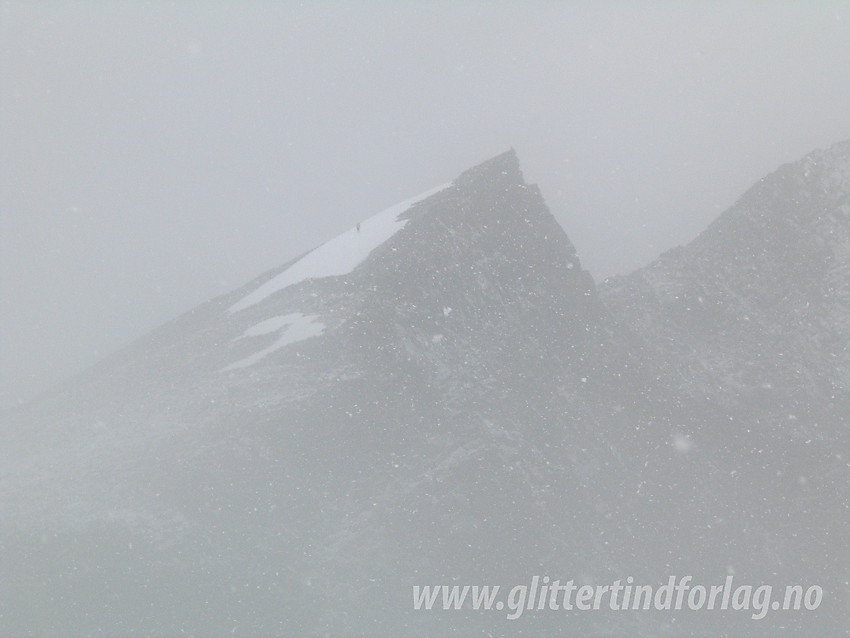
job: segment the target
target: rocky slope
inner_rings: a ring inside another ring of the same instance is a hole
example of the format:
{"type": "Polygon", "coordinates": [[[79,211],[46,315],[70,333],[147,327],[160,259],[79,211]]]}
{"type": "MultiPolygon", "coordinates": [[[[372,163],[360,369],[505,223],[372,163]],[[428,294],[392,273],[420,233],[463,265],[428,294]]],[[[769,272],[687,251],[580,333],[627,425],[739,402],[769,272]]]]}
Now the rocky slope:
{"type": "Polygon", "coordinates": [[[376,216],[309,254],[175,320],[47,396],[8,417],[0,427],[0,497],[3,503],[0,626],[4,635],[417,635],[474,634],[713,635],[737,631],[773,637],[783,627],[820,636],[847,627],[847,434],[850,148],[846,143],[788,166],[758,184],[695,241],[632,275],[595,286],[535,187],[525,184],[513,151],[494,158],[433,191],[376,216]],[[501,612],[413,612],[411,587],[424,584],[522,584],[536,574],[601,584],[629,576],[648,584],[686,573],[707,584],[721,583],[732,570],[741,581],[823,585],[826,600],[817,614],[783,613],[753,622],[747,614],[537,613],[509,622],[501,612]]]}

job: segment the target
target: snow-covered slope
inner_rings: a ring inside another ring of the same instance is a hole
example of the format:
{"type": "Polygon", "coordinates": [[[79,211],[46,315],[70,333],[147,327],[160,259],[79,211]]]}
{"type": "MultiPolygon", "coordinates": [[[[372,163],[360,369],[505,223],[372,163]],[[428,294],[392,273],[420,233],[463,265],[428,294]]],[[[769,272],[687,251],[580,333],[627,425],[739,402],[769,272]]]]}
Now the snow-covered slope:
{"type": "Polygon", "coordinates": [[[447,189],[450,185],[443,185],[400,203],[366,220],[348,231],[317,248],[253,291],[230,308],[231,312],[239,311],[258,303],[272,294],[305,280],[347,275],[360,264],[378,247],[389,239],[405,225],[407,220],[399,219],[400,215],[406,212],[415,204],[438,192],[447,189]]]}
{"type": "Polygon", "coordinates": [[[498,156],[437,189],[380,214],[301,258],[167,324],[80,377],[5,419],[0,428],[0,544],[0,632],[4,635],[515,635],[776,635],[784,626],[800,635],[838,635],[847,625],[847,460],[848,214],[847,145],[811,157],[766,179],[693,243],[631,276],[596,287],[534,185],[525,184],[514,152],[498,156]],[[733,571],[742,582],[819,582],[826,590],[820,613],[769,616],[755,624],[746,614],[536,613],[512,623],[502,614],[413,612],[411,586],[440,583],[514,585],[538,575],[603,584],[631,576],[641,582],[665,582],[670,574],[690,574],[709,585],[733,571]]]}

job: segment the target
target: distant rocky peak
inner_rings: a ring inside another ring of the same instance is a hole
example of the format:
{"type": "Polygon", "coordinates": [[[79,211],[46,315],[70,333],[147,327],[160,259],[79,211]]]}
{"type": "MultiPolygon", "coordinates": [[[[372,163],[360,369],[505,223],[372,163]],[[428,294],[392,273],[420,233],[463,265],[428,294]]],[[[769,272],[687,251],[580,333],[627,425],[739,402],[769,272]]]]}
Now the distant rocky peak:
{"type": "Polygon", "coordinates": [[[753,324],[758,316],[775,333],[794,334],[794,326],[817,310],[847,305],[850,300],[850,141],[844,141],[824,150],[817,150],[796,161],[782,166],[756,183],[690,244],[667,252],[651,264],[627,277],[612,281],[603,294],[610,307],[632,304],[631,300],[642,299],[635,305],[643,309],[623,311],[639,316],[649,299],[659,303],[666,313],[693,333],[700,330],[722,332],[753,324]]]}
{"type": "Polygon", "coordinates": [[[850,152],[850,140],[833,145],[827,149],[815,150],[799,160],[784,165],[760,180],[744,194],[736,204],[715,222],[714,227],[735,216],[746,215],[758,217],[764,222],[788,220],[801,223],[820,223],[824,214],[843,207],[845,213],[850,214],[850,152]]]}

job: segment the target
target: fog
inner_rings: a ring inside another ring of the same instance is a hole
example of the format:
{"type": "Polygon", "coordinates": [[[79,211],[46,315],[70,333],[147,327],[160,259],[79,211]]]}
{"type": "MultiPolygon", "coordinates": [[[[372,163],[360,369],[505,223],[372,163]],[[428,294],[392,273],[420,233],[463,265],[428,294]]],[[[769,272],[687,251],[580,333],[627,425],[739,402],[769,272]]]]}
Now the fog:
{"type": "Polygon", "coordinates": [[[445,182],[463,170],[510,147],[516,148],[528,182],[538,183],[553,213],[576,246],[583,265],[598,279],[642,265],[670,247],[689,241],[759,177],[813,149],[848,137],[850,10],[846,3],[311,3],[65,3],[1,2],[0,7],[0,264],[1,407],[26,400],[168,319],[302,253],[399,200],[445,182]]]}

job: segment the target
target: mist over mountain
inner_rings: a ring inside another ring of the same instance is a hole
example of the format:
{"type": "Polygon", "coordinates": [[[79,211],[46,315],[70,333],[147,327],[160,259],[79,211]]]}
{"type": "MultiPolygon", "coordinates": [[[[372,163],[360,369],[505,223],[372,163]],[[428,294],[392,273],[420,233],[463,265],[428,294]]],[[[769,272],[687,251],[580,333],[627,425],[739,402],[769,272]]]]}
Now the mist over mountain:
{"type": "Polygon", "coordinates": [[[515,152],[499,155],[446,184],[366,220],[311,252],[174,320],[55,390],[4,417],[0,429],[0,574],[0,631],[5,635],[497,635],[704,636],[846,635],[848,612],[848,410],[850,406],[850,141],[785,166],[756,184],[695,240],[631,274],[595,284],[534,185],[525,184],[515,152]],[[819,584],[824,601],[816,612],[777,612],[755,622],[747,612],[534,611],[513,622],[497,611],[414,611],[410,593],[416,584],[526,584],[535,575],[600,585],[629,577],[640,583],[663,583],[673,573],[710,586],[733,574],[742,584],[819,584]]]}

